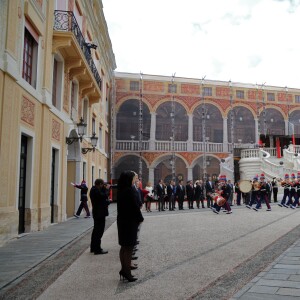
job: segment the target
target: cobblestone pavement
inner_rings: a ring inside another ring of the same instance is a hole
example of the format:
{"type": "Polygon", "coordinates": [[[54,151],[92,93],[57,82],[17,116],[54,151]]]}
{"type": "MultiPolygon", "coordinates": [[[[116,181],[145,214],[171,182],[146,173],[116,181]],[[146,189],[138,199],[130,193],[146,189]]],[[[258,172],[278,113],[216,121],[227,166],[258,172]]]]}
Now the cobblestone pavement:
{"type": "Polygon", "coordinates": [[[42,232],[32,233],[8,243],[0,249],[0,299],[113,299],[271,299],[295,299],[300,296],[300,229],[299,225],[300,209],[295,210],[280,208],[273,204],[271,213],[264,208],[258,212],[241,207],[234,206],[232,216],[221,213],[217,216],[209,209],[199,209],[170,212],[158,212],[144,213],[145,221],[142,225],[138,255],[139,268],[133,272],[140,279],[134,283],[120,282],[118,276],[119,266],[117,235],[117,228],[115,222],[116,206],[112,203],[102,244],[109,253],[105,255],[95,256],[89,253],[90,234],[92,225],[92,219],[71,219],[66,222],[54,225],[42,232]]]}

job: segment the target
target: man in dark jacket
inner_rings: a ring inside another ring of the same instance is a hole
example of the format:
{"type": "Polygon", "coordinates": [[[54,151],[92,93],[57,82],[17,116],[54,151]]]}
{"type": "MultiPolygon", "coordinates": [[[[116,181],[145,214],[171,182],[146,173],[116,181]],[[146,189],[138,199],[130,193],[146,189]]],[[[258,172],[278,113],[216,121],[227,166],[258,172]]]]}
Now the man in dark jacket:
{"type": "Polygon", "coordinates": [[[183,206],[184,201],[185,197],[185,192],[186,194],[185,188],[183,184],[183,180],[180,180],[176,188],[176,196],[178,200],[178,202],[179,210],[183,210],[184,209],[183,206]]]}
{"type": "Polygon", "coordinates": [[[159,211],[164,211],[164,206],[163,208],[164,202],[164,198],[165,194],[164,189],[164,184],[162,179],[160,179],[158,184],[156,186],[156,190],[158,201],[158,207],[159,211]]]}
{"type": "Polygon", "coordinates": [[[101,239],[103,235],[105,227],[105,219],[108,214],[108,208],[109,202],[108,198],[110,185],[105,185],[103,179],[96,179],[94,185],[90,191],[90,196],[92,204],[92,209],[94,222],[94,226],[91,238],[90,252],[96,255],[109,253],[101,248],[101,239]]]}
{"type": "Polygon", "coordinates": [[[186,194],[188,202],[189,209],[194,209],[193,205],[194,201],[194,188],[192,180],[190,180],[187,182],[186,189],[186,194]]]}

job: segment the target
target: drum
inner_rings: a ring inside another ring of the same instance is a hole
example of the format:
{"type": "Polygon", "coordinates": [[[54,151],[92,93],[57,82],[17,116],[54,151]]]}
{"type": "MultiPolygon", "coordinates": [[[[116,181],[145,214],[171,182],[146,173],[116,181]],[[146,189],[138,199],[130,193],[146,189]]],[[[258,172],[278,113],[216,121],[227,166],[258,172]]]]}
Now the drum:
{"type": "Polygon", "coordinates": [[[223,206],[224,205],[226,201],[225,198],[224,198],[221,196],[217,196],[216,202],[218,206],[223,206]]]}
{"type": "Polygon", "coordinates": [[[241,192],[246,193],[250,192],[252,188],[252,183],[248,180],[241,180],[239,183],[239,187],[241,192]]]}

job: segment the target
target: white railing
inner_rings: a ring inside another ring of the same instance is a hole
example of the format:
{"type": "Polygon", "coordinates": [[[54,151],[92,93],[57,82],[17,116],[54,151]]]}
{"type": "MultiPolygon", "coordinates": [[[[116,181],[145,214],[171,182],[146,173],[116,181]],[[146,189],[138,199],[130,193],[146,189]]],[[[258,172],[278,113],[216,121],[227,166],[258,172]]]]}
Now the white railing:
{"type": "Polygon", "coordinates": [[[245,149],[241,150],[241,158],[258,158],[259,156],[259,149],[245,149]]]}
{"type": "MultiPolygon", "coordinates": [[[[155,144],[155,150],[158,151],[173,151],[172,146],[172,142],[170,141],[156,141],[155,144]]],[[[181,142],[175,141],[174,144],[174,151],[178,152],[179,151],[187,151],[187,142],[181,142]]]]}
{"type": "MultiPolygon", "coordinates": [[[[117,141],[116,144],[116,150],[127,151],[139,151],[139,141],[132,141],[126,140],[128,141],[117,141]]],[[[149,141],[142,141],[142,149],[140,150],[146,151],[144,150],[149,150],[149,141]]]]}
{"type": "Polygon", "coordinates": [[[202,152],[217,153],[224,152],[223,149],[223,143],[211,143],[209,142],[205,143],[205,147],[203,142],[193,142],[193,151],[198,152],[202,152]]]}

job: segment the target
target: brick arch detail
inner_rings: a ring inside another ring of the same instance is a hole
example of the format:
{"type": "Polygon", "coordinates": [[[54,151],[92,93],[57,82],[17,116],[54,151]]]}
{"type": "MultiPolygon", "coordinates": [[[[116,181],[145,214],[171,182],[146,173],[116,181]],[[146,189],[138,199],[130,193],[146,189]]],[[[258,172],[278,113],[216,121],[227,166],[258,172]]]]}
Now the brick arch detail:
{"type": "MultiPolygon", "coordinates": [[[[211,154],[206,154],[207,157],[211,157],[216,158],[220,163],[222,158],[223,159],[224,157],[224,159],[228,157],[228,154],[224,153],[216,154],[209,153],[211,154]]],[[[190,167],[193,168],[195,167],[196,161],[200,158],[204,156],[204,153],[200,154],[197,154],[197,158],[196,156],[192,162],[191,161],[190,167]]]]}
{"type": "MultiPolygon", "coordinates": [[[[164,104],[164,103],[173,101],[172,97],[168,97],[164,98],[158,101],[153,108],[153,112],[154,111],[156,112],[160,105],[164,104]]],[[[183,103],[185,102],[181,100],[174,97],[174,102],[178,103],[184,107],[188,115],[190,113],[189,109],[186,103],[183,103]]]]}
{"type": "MultiPolygon", "coordinates": [[[[280,112],[284,120],[288,119],[287,118],[287,114],[281,109],[282,108],[275,105],[269,105],[264,108],[266,109],[274,109],[280,112]]],[[[259,113],[260,115],[263,110],[262,106],[259,110],[259,113]]]]}
{"type": "MultiPolygon", "coordinates": [[[[169,153],[165,153],[157,155],[157,157],[151,162],[151,166],[150,167],[154,168],[158,166],[158,164],[162,162],[165,158],[172,156],[172,154],[170,151],[169,153]]],[[[181,153],[177,153],[176,152],[175,157],[180,158],[184,161],[186,166],[188,167],[189,164],[185,157],[180,154],[181,153]]]]}
{"type": "MultiPolygon", "coordinates": [[[[238,107],[243,107],[249,110],[252,113],[254,120],[257,116],[256,111],[254,110],[252,106],[239,102],[240,103],[235,103],[233,106],[233,108],[238,107]]],[[[228,107],[226,110],[225,115],[226,113],[226,117],[228,117],[228,115],[231,109],[231,107],[228,107]]]]}
{"type": "MultiPolygon", "coordinates": [[[[139,154],[135,153],[129,153],[125,154],[121,153],[115,153],[114,160],[115,158],[114,164],[114,168],[118,167],[119,164],[123,162],[126,158],[126,157],[131,156],[135,156],[139,158],[139,154]]],[[[145,158],[143,154],[142,157],[141,155],[142,159],[146,164],[147,168],[149,168],[150,165],[146,158],[145,158]]]]}
{"type": "MultiPolygon", "coordinates": [[[[205,105],[206,104],[210,104],[214,106],[218,109],[221,114],[222,118],[223,117],[225,116],[224,112],[224,108],[220,105],[213,101],[207,100],[205,100],[205,105]]],[[[194,104],[191,109],[191,113],[194,114],[195,109],[199,106],[200,106],[204,104],[204,102],[200,101],[202,102],[196,103],[194,104]]]]}
{"type": "MultiPolygon", "coordinates": [[[[135,100],[140,101],[140,99],[138,95],[129,95],[125,96],[119,99],[115,107],[116,111],[117,114],[119,111],[119,110],[124,103],[131,100],[135,100]]],[[[152,108],[151,104],[148,101],[147,102],[143,96],[143,103],[148,107],[149,111],[150,113],[152,109],[152,108]]]]}

